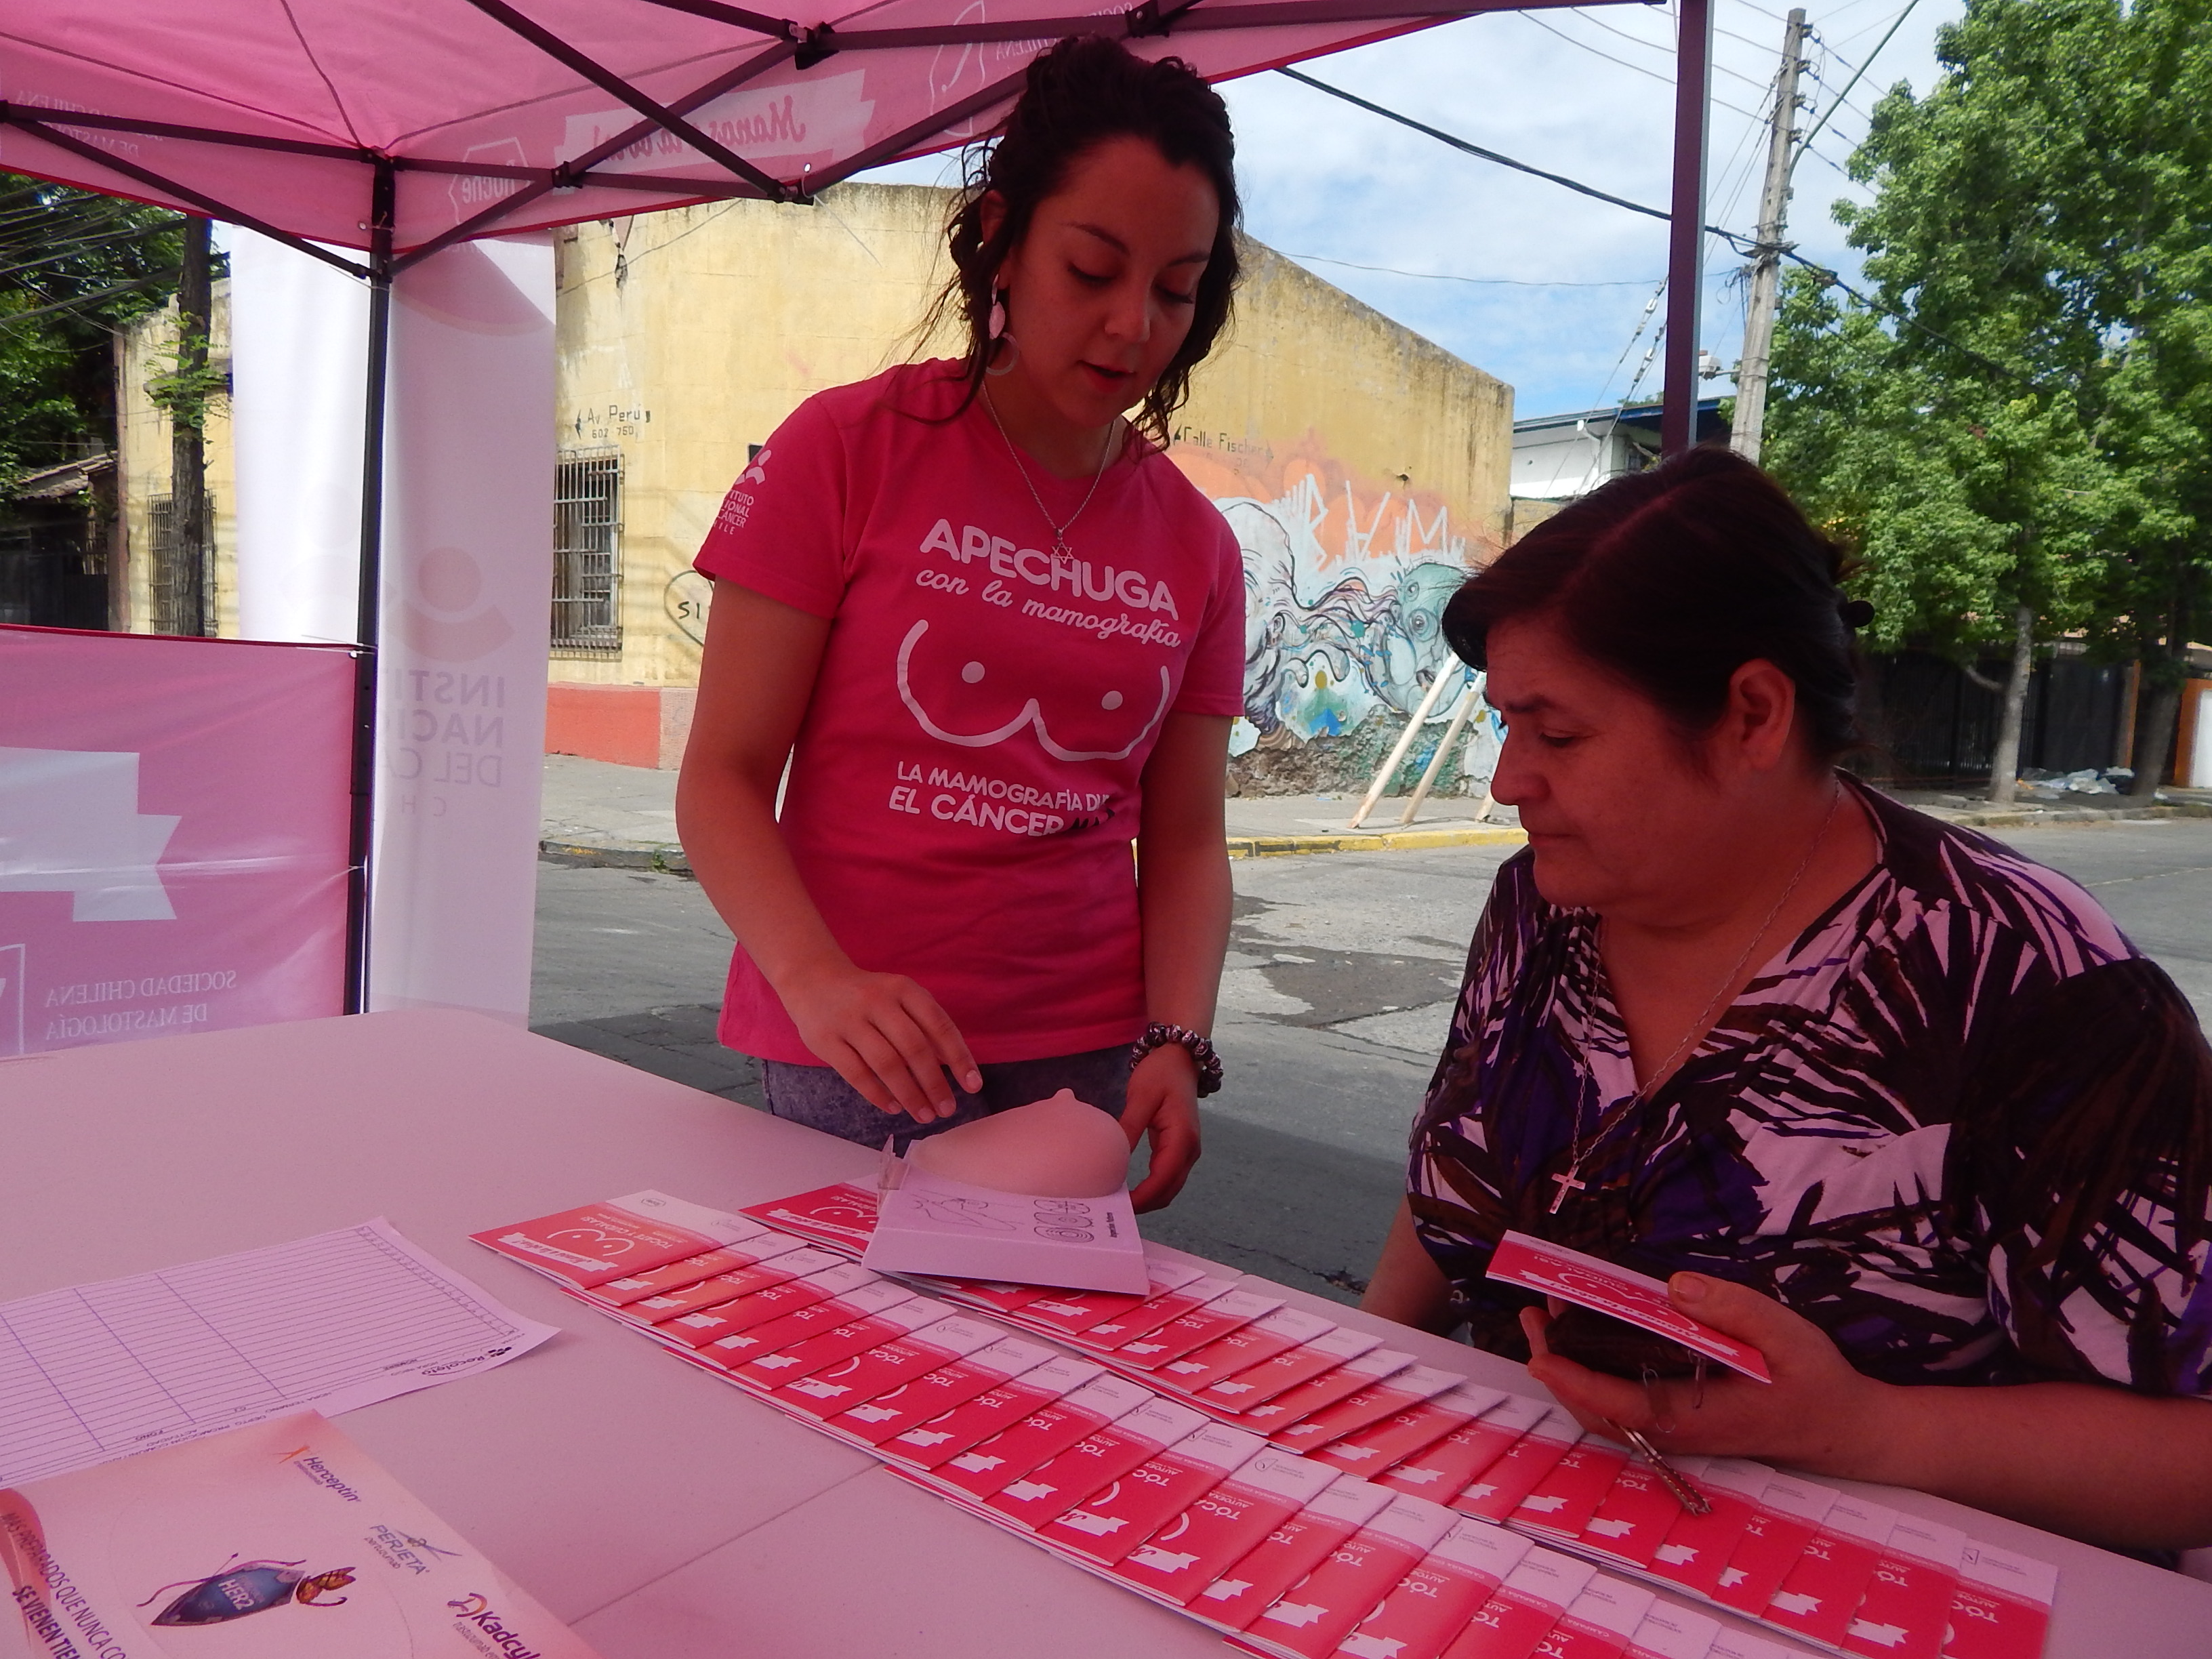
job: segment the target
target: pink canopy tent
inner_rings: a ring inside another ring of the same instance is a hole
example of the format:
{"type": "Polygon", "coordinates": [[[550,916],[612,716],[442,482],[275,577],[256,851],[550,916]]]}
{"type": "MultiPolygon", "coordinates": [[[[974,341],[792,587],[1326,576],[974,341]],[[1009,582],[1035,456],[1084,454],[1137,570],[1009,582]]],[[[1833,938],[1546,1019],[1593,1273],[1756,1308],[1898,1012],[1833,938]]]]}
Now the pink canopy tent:
{"type": "MultiPolygon", "coordinates": [[[[1180,55],[1212,79],[1228,79],[1475,14],[1545,8],[1567,0],[1145,0],[1132,9],[1079,15],[1062,0],[885,0],[847,12],[777,16],[714,0],[41,0],[0,24],[0,168],[203,214],[252,228],[362,277],[372,291],[362,541],[351,1006],[361,1006],[378,622],[386,331],[392,274],[454,242],[735,196],[798,202],[859,171],[988,133],[1016,96],[1031,57],[1066,34],[1106,33],[1146,56],[1180,55]]],[[[1693,410],[1711,0],[1680,0],[1664,432],[1668,450],[1687,445],[1693,410]]]]}

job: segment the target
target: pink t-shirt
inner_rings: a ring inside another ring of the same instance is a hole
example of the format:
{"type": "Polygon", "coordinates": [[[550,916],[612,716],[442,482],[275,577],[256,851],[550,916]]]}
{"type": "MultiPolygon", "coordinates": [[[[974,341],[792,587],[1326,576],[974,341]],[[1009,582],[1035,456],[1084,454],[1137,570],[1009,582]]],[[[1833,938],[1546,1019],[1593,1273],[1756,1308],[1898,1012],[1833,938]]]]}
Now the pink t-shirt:
{"type": "MultiPolygon", "coordinates": [[[[1131,844],[1139,824],[1140,775],[1169,712],[1231,717],[1242,712],[1243,580],[1238,545],[1222,516],[1159,451],[1128,442],[1054,557],[1051,531],[981,402],[945,422],[962,395],[956,365],[913,365],[810,398],[784,422],[733,487],[696,562],[699,571],[833,621],[820,672],[799,734],[781,820],[805,888],[840,944],[863,969],[909,975],[940,1000],[981,1062],[1034,1059],[1134,1040],[1145,1024],[1139,916],[1131,844]]],[[[819,1065],[743,948],[732,961],[720,1030],[726,1045],[763,1058],[819,1065]]],[[[1091,481],[1055,479],[1024,456],[1028,476],[1058,522],[1076,510],[1091,481]]]]}

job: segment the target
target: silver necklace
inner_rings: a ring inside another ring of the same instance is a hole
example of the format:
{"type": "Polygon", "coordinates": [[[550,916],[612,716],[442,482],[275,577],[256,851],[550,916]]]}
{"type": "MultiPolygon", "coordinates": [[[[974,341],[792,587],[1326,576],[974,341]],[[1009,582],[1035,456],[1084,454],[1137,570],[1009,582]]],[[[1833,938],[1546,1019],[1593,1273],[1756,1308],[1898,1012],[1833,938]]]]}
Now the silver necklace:
{"type": "Polygon", "coordinates": [[[1547,1212],[1557,1216],[1570,1194],[1585,1190],[1589,1184],[1578,1178],[1582,1164],[1610,1133],[1647,1103],[1692,1043],[1706,1033],[1740,974],[1748,963],[1784,907],[1796,891],[1833,822],[1843,799],[1843,786],[1838,784],[1827,814],[1790,878],[1739,957],[1723,977],[1715,994],[1664,1060],[1618,1109],[1601,1115],[1584,1139],[1578,1104],[1568,1170],[1548,1177],[1557,1187],[1547,1212]]]}
{"type": "Polygon", "coordinates": [[[1109,422],[1099,461],[1090,488],[1079,506],[1064,522],[1054,521],[995,409],[995,404],[987,386],[981,396],[1013,463],[1043,519],[1053,532],[1054,554],[1065,556],[1071,551],[1065,535],[1090,505],[1102,481],[1115,430],[1112,422],[1109,422]]]}

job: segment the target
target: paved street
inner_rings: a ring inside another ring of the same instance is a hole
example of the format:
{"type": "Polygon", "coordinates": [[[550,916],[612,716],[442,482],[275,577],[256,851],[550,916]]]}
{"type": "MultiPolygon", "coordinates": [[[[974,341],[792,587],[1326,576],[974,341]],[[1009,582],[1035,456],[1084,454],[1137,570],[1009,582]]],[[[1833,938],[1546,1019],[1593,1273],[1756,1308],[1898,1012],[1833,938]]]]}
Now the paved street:
{"type": "MultiPolygon", "coordinates": [[[[1146,1222],[1147,1235],[1320,1293],[1352,1300],[1365,1279],[1400,1191],[1405,1133],[1441,1043],[1465,948],[1497,866],[1512,848],[1487,847],[1245,860],[1234,863],[1238,902],[1218,1036],[1229,1081],[1206,1107],[1206,1155],[1176,1206],[1146,1222]]],[[[745,1103],[758,1103],[757,1071],[714,1042],[714,1014],[727,958],[728,937],[695,883],[677,876],[541,864],[534,1026],[542,1032],[745,1103]]],[[[2008,832],[2012,845],[2082,881],[2212,1022],[2212,819],[2186,818],[2008,832]]]]}

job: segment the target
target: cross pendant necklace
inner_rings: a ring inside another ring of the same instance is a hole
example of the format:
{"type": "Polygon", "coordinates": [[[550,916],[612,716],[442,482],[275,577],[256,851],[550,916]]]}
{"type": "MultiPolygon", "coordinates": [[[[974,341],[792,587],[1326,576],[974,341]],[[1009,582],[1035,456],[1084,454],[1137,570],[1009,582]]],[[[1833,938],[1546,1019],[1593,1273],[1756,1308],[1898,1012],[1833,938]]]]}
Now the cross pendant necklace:
{"type": "Polygon", "coordinates": [[[1632,1118],[1672,1074],[1677,1061],[1707,1032],[1741,973],[1802,881],[1816,853],[1832,825],[1843,799],[1842,785],[1837,784],[1826,816],[1790,880],[1710,1000],[1670,1053],[1624,1103],[1613,1113],[1601,1113],[1585,1140],[1579,1100],[1572,1127],[1569,1165],[1565,1172],[1549,1176],[1557,1188],[1546,1213],[1557,1216],[1571,1194],[1587,1190],[1589,1184],[1578,1178],[1583,1164],[1617,1127],[1632,1118]]]}

